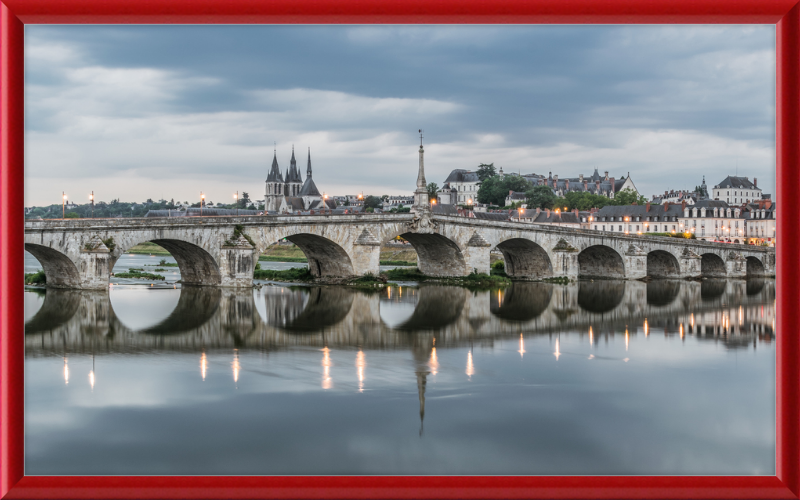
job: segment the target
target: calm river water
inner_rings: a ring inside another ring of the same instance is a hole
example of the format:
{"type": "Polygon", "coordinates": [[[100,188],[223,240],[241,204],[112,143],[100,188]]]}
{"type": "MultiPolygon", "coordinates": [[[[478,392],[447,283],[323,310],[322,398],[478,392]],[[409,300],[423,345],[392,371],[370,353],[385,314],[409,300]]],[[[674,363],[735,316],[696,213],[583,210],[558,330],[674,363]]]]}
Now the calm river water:
{"type": "MultiPolygon", "coordinates": [[[[635,474],[774,475],[775,423],[774,280],[732,280],[627,282],[601,281],[568,284],[516,283],[504,290],[476,291],[438,285],[394,286],[373,293],[338,287],[302,287],[267,284],[256,290],[181,288],[169,268],[166,284],[117,279],[107,292],[26,290],[26,457],[26,475],[206,474],[237,475],[450,474],[551,475],[635,474]]],[[[137,256],[121,259],[114,271],[158,262],[162,257],[137,256]]]]}

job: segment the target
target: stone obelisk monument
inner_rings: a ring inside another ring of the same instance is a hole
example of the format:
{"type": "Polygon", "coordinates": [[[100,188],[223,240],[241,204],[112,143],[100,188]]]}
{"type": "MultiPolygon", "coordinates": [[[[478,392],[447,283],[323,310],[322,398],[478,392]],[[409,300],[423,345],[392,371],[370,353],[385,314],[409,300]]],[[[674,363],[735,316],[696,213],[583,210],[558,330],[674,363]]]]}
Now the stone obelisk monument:
{"type": "Polygon", "coordinates": [[[414,202],[412,208],[412,212],[419,214],[429,211],[430,203],[427,190],[427,184],[424,172],[424,161],[423,136],[421,128],[420,130],[419,169],[416,185],[416,189],[414,193],[414,202]]]}

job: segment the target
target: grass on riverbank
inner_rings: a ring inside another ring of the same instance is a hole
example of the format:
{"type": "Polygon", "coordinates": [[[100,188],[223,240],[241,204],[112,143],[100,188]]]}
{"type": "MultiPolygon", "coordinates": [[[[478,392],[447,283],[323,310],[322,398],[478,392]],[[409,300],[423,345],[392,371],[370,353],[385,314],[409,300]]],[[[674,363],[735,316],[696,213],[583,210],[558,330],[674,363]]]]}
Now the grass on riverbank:
{"type": "Polygon", "coordinates": [[[39,270],[38,272],[34,273],[25,273],[24,278],[25,285],[46,284],[46,278],[45,274],[43,270],[39,270]]]}
{"type": "Polygon", "coordinates": [[[132,278],[136,279],[157,280],[165,280],[165,277],[162,275],[144,272],[141,270],[133,269],[133,268],[128,270],[130,272],[117,273],[113,274],[114,277],[119,278],[132,278]]]}
{"type": "Polygon", "coordinates": [[[137,254],[156,255],[171,256],[171,254],[165,249],[154,243],[150,242],[144,242],[129,249],[126,253],[137,254]]]}
{"type": "Polygon", "coordinates": [[[314,278],[308,268],[289,268],[291,269],[281,270],[257,269],[254,272],[254,279],[285,281],[298,281],[303,282],[310,281],[314,278]]]}
{"type": "Polygon", "coordinates": [[[386,271],[383,273],[389,280],[402,281],[414,281],[418,282],[431,281],[454,285],[464,286],[468,288],[475,289],[493,288],[511,285],[511,281],[507,276],[489,275],[482,273],[472,273],[466,276],[460,277],[434,277],[423,274],[417,267],[412,269],[395,269],[386,271]]]}

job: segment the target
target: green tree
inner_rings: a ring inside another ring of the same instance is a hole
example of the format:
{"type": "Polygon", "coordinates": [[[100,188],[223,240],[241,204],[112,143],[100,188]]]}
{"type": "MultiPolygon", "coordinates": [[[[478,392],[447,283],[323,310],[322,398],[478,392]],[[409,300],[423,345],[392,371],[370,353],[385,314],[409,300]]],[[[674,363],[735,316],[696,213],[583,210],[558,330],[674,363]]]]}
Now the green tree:
{"type": "Polygon", "coordinates": [[[427,185],[426,189],[427,189],[429,201],[432,200],[436,200],[437,198],[437,193],[439,189],[439,188],[437,184],[438,183],[432,182],[427,185]]]}
{"type": "Polygon", "coordinates": [[[74,211],[69,211],[71,212],[65,212],[67,213],[63,216],[66,218],[80,218],[80,216],[78,213],[74,211]]]}
{"type": "Polygon", "coordinates": [[[238,208],[242,209],[246,209],[249,205],[252,205],[252,201],[250,198],[249,194],[246,192],[242,192],[241,195],[238,200],[237,204],[238,208]]]}
{"type": "Polygon", "coordinates": [[[482,183],[484,181],[488,178],[496,176],[495,168],[493,164],[494,163],[488,164],[481,163],[478,168],[477,174],[482,183]]]}
{"type": "Polygon", "coordinates": [[[634,202],[640,205],[644,205],[647,201],[645,197],[640,195],[635,191],[627,187],[626,189],[615,194],[613,201],[612,199],[614,205],[632,205],[634,202]]]}
{"type": "Polygon", "coordinates": [[[521,176],[510,174],[512,175],[506,175],[502,178],[496,175],[488,178],[482,182],[478,190],[477,199],[481,203],[498,206],[504,206],[506,198],[510,191],[525,192],[533,187],[532,184],[521,176]]]}
{"type": "Polygon", "coordinates": [[[549,186],[540,185],[526,191],[527,204],[529,209],[541,208],[542,209],[550,209],[555,205],[558,199],[549,186]]]}
{"type": "MultiPolygon", "coordinates": [[[[368,195],[364,201],[364,205],[365,209],[373,208],[378,208],[382,206],[382,199],[376,196],[368,195]]],[[[368,209],[364,211],[369,211],[368,209]]]]}

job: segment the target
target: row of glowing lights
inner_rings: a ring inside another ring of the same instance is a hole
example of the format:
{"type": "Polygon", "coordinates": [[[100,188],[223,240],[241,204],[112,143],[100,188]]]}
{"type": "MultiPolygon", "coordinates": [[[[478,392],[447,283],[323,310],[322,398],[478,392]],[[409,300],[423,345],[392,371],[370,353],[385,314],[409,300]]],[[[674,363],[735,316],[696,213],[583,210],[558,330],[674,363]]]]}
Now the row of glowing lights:
{"type": "MultiPolygon", "coordinates": [[[[322,389],[330,389],[333,385],[330,369],[333,365],[330,355],[331,350],[327,347],[321,349],[323,356],[321,364],[323,368],[322,383],[322,389]]],[[[365,376],[366,360],[364,352],[360,349],[356,356],[355,364],[359,386],[359,392],[363,392],[365,376]]],[[[439,367],[434,338],[430,358],[428,363],[432,375],[437,375],[439,367]]],[[[239,360],[238,349],[234,349],[234,358],[231,364],[234,382],[238,382],[241,366],[239,360]]],[[[208,369],[208,360],[205,352],[202,352],[200,360],[201,377],[205,381],[208,369]]],[[[470,378],[475,373],[471,349],[467,354],[466,375],[470,378]]],[[[519,348],[518,352],[522,358],[526,352],[524,344],[524,337],[521,332],[519,340],[519,348]]],[[[560,337],[556,337],[554,355],[557,361],[562,354],[560,350],[560,337]]],[[[69,370],[67,357],[64,357],[64,374],[65,384],[69,384],[69,370]]],[[[650,329],[649,324],[646,317],[643,324],[643,330],[645,337],[649,337],[650,329]]],[[[730,328],[730,316],[726,314],[722,319],[722,328],[730,328]]],[[[89,374],[89,379],[92,390],[95,384],[94,365],[89,374]]],[[[627,327],[625,333],[625,350],[628,351],[630,336],[627,327]]],[[[594,345],[594,335],[591,325],[588,331],[590,345],[594,345]]],[[[739,325],[743,325],[743,309],[740,305],[738,313],[739,325]]],[[[684,324],[679,323],[679,333],[682,340],[685,336],[684,324]]],[[[689,321],[690,325],[693,329],[695,325],[695,318],[692,312],[689,321]]],[[[775,319],[772,323],[773,331],[775,328],[775,319]]],[[[590,355],[588,359],[593,359],[595,355],[590,355]]],[[[622,360],[627,362],[629,358],[622,360]]]]}
{"type": "MultiPolygon", "coordinates": [[[[323,370],[321,387],[326,390],[333,388],[333,381],[330,370],[333,365],[330,355],[331,351],[327,346],[320,351],[324,354],[321,363],[323,370]]],[[[365,371],[367,364],[364,350],[359,350],[356,356],[355,364],[359,393],[364,391],[365,371]]],[[[433,339],[434,345],[431,350],[431,354],[428,363],[432,375],[437,375],[439,371],[439,364],[435,344],[435,339],[433,339]]],[[[234,383],[238,383],[241,370],[241,365],[239,359],[238,349],[234,349],[234,358],[231,364],[234,383]]],[[[203,382],[205,381],[209,366],[207,355],[203,351],[200,358],[200,371],[203,382]]],[[[467,354],[467,360],[465,374],[471,379],[475,372],[471,349],[467,354]]],[[[70,375],[67,357],[64,357],[64,365],[63,369],[65,384],[69,384],[70,375]]],[[[519,345],[519,351],[521,358],[526,353],[523,334],[520,334],[519,345]]],[[[90,387],[94,389],[96,379],[94,365],[89,374],[90,387]]],[[[554,355],[557,361],[561,355],[560,348],[560,339],[556,338],[554,355]]],[[[628,334],[626,329],[626,351],[628,347],[628,334]]],[[[592,331],[590,326],[589,334],[591,339],[592,331]]]]}
{"type": "MultiPolygon", "coordinates": [[[[205,197],[206,197],[205,193],[201,191],[200,196],[201,204],[204,203],[205,197]]],[[[68,195],[62,191],[62,199],[65,203],[68,199],[68,195]]],[[[233,198],[238,201],[239,195],[238,191],[233,194],[233,198]]],[[[89,200],[93,202],[94,200],[93,190],[89,196],[89,200]]],[[[323,191],[323,198],[328,200],[328,195],[323,191]]],[[[359,200],[363,199],[363,192],[358,195],[359,200]]]]}

